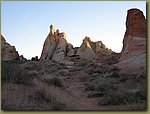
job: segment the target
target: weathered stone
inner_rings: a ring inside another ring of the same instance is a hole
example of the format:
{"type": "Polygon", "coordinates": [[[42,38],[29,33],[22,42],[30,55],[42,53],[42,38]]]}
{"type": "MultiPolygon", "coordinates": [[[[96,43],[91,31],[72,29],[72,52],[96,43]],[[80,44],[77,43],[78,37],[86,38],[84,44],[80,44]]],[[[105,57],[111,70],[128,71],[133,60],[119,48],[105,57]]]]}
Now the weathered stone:
{"type": "Polygon", "coordinates": [[[55,30],[53,26],[54,25],[50,25],[50,35],[54,35],[55,31],[55,30]]]}
{"type": "Polygon", "coordinates": [[[59,61],[61,61],[65,58],[66,54],[67,49],[66,51],[67,46],[67,42],[64,38],[60,38],[59,41],[59,43],[56,48],[53,54],[52,60],[59,61]]]}
{"type": "Polygon", "coordinates": [[[123,45],[122,52],[123,56],[122,57],[127,55],[125,54],[130,54],[136,52],[134,53],[146,51],[146,38],[147,34],[146,25],[146,21],[142,11],[141,11],[138,9],[132,9],[128,10],[126,21],[126,30],[123,41],[123,45]]]}
{"type": "Polygon", "coordinates": [[[59,62],[63,60],[66,57],[67,53],[67,47],[68,45],[67,44],[66,35],[63,31],[61,34],[57,28],[56,33],[53,26],[51,24],[50,28],[50,32],[45,41],[44,44],[40,60],[54,60],[59,62]]]}
{"type": "Polygon", "coordinates": [[[19,59],[19,55],[18,52],[17,52],[15,47],[10,45],[10,44],[6,42],[5,38],[1,35],[1,54],[2,60],[18,60],[19,59]]]}
{"type": "Polygon", "coordinates": [[[127,11],[126,26],[126,30],[123,41],[123,46],[121,54],[121,57],[119,61],[120,62],[115,65],[117,66],[121,69],[121,73],[130,74],[140,74],[138,73],[142,71],[141,70],[146,68],[146,40],[147,36],[146,27],[146,21],[142,11],[141,11],[138,9],[131,9],[127,11]]]}
{"type": "Polygon", "coordinates": [[[67,44],[67,56],[70,56],[75,55],[75,51],[72,44],[68,43],[67,44]]]}
{"type": "Polygon", "coordinates": [[[80,56],[80,57],[85,59],[92,60],[99,58],[98,57],[95,53],[90,44],[91,44],[91,42],[90,38],[86,36],[84,40],[83,41],[83,42],[78,50],[76,54],[80,56]]]}
{"type": "Polygon", "coordinates": [[[90,38],[86,36],[84,40],[83,41],[82,45],[80,47],[77,52],[77,56],[78,55],[82,58],[90,60],[96,60],[98,59],[102,61],[102,59],[106,58],[104,57],[109,55],[113,52],[107,48],[102,42],[103,41],[92,42],[90,38]]]}
{"type": "Polygon", "coordinates": [[[44,43],[42,52],[40,60],[48,60],[46,59],[51,58],[52,53],[53,53],[56,46],[55,47],[56,43],[54,36],[53,36],[49,34],[46,39],[44,43]],[[49,56],[51,57],[48,57],[49,56]]]}

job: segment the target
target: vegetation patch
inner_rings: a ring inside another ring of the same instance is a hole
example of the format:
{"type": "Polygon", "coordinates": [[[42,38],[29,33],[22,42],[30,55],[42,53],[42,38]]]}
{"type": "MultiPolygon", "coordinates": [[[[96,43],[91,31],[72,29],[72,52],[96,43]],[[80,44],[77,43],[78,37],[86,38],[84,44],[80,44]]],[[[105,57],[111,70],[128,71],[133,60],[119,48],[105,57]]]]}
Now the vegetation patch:
{"type": "Polygon", "coordinates": [[[28,97],[30,101],[30,99],[40,100],[41,101],[42,100],[46,102],[46,104],[47,102],[50,108],[50,110],[64,110],[65,108],[65,104],[61,103],[58,101],[57,101],[56,97],[52,96],[51,94],[47,95],[45,90],[38,90],[34,91],[34,93],[29,95],[28,97]]]}
{"type": "Polygon", "coordinates": [[[60,78],[56,77],[51,77],[53,78],[47,78],[43,79],[43,83],[44,82],[50,85],[54,85],[60,87],[64,86],[63,85],[62,80],[60,78]]]}
{"type": "Polygon", "coordinates": [[[101,79],[97,85],[96,84],[95,91],[100,92],[102,92],[105,96],[108,92],[113,91],[118,89],[118,84],[117,86],[116,81],[109,79],[101,79]]]}
{"type": "Polygon", "coordinates": [[[124,104],[128,105],[126,104],[139,103],[143,103],[146,99],[146,95],[144,91],[143,93],[143,89],[130,90],[122,89],[121,90],[109,92],[108,94],[103,97],[103,99],[100,99],[98,102],[99,105],[119,105],[124,104]]]}
{"type": "Polygon", "coordinates": [[[4,83],[8,83],[23,84],[28,84],[32,79],[28,72],[25,70],[24,70],[17,65],[17,64],[6,62],[3,61],[2,63],[2,67],[1,71],[2,69],[1,74],[2,72],[1,77],[1,82],[4,83]]]}

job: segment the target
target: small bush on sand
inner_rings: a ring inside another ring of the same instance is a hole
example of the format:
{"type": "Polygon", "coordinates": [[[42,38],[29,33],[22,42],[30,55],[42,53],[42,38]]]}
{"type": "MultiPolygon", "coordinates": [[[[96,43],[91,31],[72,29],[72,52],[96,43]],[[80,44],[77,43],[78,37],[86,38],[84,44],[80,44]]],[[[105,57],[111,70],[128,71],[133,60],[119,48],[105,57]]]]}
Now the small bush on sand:
{"type": "Polygon", "coordinates": [[[51,94],[47,94],[45,90],[35,90],[33,94],[31,94],[28,96],[29,100],[32,99],[43,101],[47,103],[48,103],[48,104],[50,108],[50,110],[64,110],[65,108],[65,104],[61,103],[57,101],[56,97],[52,96],[51,94]]]}
{"type": "Polygon", "coordinates": [[[94,91],[95,89],[95,88],[94,84],[88,84],[90,85],[86,85],[85,91],[94,91]]]}
{"type": "Polygon", "coordinates": [[[51,80],[51,84],[56,86],[61,87],[63,86],[62,80],[61,79],[57,77],[53,77],[51,80]]]}
{"type": "Polygon", "coordinates": [[[64,86],[63,85],[63,83],[61,79],[57,77],[53,77],[51,78],[47,78],[43,79],[44,82],[50,85],[54,85],[60,87],[64,86]]]}
{"type": "Polygon", "coordinates": [[[101,79],[97,85],[96,84],[95,91],[103,93],[104,95],[111,91],[117,90],[118,88],[118,86],[114,80],[105,79],[101,79]]]}
{"type": "Polygon", "coordinates": [[[86,73],[82,74],[81,74],[79,78],[80,81],[82,82],[87,81],[89,77],[88,78],[88,74],[84,74],[86,73]]]}
{"type": "Polygon", "coordinates": [[[146,94],[143,93],[143,89],[129,90],[122,89],[120,90],[110,92],[106,95],[102,98],[104,99],[100,99],[98,102],[99,105],[117,105],[126,104],[126,105],[130,103],[130,104],[135,103],[142,103],[144,102],[146,98],[146,94]]]}
{"type": "Polygon", "coordinates": [[[87,97],[90,98],[97,97],[101,97],[105,95],[101,92],[98,92],[92,91],[88,93],[87,97]]]}

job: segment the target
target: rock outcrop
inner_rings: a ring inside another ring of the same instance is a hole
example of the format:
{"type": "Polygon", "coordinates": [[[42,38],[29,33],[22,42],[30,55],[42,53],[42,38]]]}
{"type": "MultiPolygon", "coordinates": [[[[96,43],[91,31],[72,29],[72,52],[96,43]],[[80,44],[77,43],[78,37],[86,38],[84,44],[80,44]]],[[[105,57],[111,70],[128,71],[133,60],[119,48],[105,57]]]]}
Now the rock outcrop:
{"type": "Polygon", "coordinates": [[[21,55],[19,57],[19,61],[27,61],[27,59],[23,57],[25,56],[21,55]]]}
{"type": "Polygon", "coordinates": [[[9,60],[7,61],[12,60],[18,60],[19,59],[19,55],[17,51],[16,50],[15,46],[11,46],[10,44],[6,42],[5,38],[1,35],[1,59],[4,60],[9,60]]]}
{"type": "Polygon", "coordinates": [[[111,54],[113,52],[107,48],[102,42],[103,41],[92,42],[90,38],[86,36],[84,40],[83,41],[83,42],[79,48],[77,52],[77,56],[78,55],[82,58],[90,60],[97,60],[97,59],[101,60],[104,58],[101,56],[106,56],[107,54],[107,56],[111,54]]]}
{"type": "Polygon", "coordinates": [[[126,55],[126,54],[130,55],[128,54],[140,52],[145,52],[146,50],[146,39],[147,35],[146,24],[146,20],[143,14],[143,12],[138,9],[132,9],[128,10],[126,21],[126,30],[123,41],[123,45],[122,52],[123,56],[122,57],[126,55]]]}
{"type": "Polygon", "coordinates": [[[79,48],[77,52],[77,56],[78,55],[82,58],[92,60],[99,58],[98,57],[94,51],[92,47],[93,47],[92,42],[90,38],[86,36],[84,40],[83,41],[83,42],[79,48]]]}
{"type": "Polygon", "coordinates": [[[126,26],[126,30],[123,41],[123,46],[121,54],[120,62],[116,64],[121,70],[122,73],[137,74],[140,72],[142,71],[140,70],[146,69],[146,41],[147,35],[146,24],[146,20],[143,14],[143,12],[138,9],[131,9],[127,11],[126,26]]]}
{"type": "Polygon", "coordinates": [[[44,44],[40,60],[52,60],[59,61],[57,62],[63,61],[67,54],[68,53],[69,55],[74,52],[71,50],[73,49],[72,45],[67,42],[66,37],[66,35],[63,31],[61,34],[57,28],[56,32],[53,26],[54,25],[51,25],[50,28],[50,32],[47,37],[44,43],[44,44]]]}

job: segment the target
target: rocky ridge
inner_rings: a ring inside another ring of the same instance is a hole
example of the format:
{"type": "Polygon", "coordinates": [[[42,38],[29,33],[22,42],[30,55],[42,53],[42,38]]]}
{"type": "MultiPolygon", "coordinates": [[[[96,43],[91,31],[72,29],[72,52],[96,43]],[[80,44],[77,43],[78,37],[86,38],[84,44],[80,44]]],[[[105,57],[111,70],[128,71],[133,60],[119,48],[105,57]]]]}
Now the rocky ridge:
{"type": "Polygon", "coordinates": [[[11,46],[7,41],[6,43],[6,39],[1,35],[1,56],[2,58],[0,59],[7,61],[17,60],[20,61],[25,61],[28,59],[24,58],[24,56],[23,55],[19,55],[18,51],[16,50],[15,46],[11,46]]]}
{"type": "Polygon", "coordinates": [[[66,39],[66,35],[63,31],[63,33],[59,33],[59,31],[57,28],[56,33],[53,25],[51,25],[50,28],[50,32],[46,39],[44,43],[42,52],[40,60],[54,60],[58,62],[62,62],[67,57],[75,56],[79,56],[81,58],[89,60],[98,60],[96,59],[102,60],[102,56],[106,56],[111,55],[113,51],[112,51],[105,46],[102,42],[103,41],[92,42],[90,38],[91,37],[86,36],[84,40],[83,38],[83,42],[80,47],[74,48],[72,44],[68,43],[66,39]]]}

